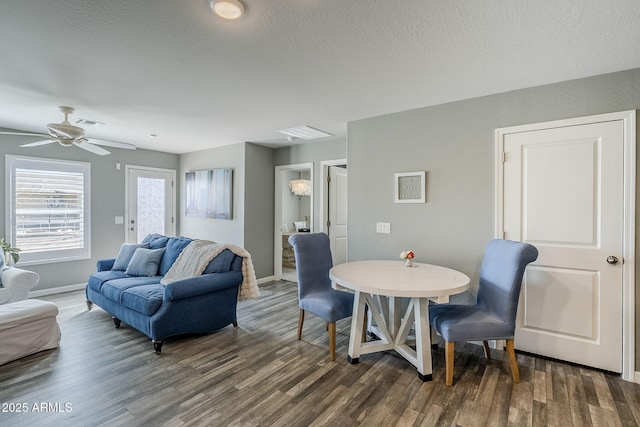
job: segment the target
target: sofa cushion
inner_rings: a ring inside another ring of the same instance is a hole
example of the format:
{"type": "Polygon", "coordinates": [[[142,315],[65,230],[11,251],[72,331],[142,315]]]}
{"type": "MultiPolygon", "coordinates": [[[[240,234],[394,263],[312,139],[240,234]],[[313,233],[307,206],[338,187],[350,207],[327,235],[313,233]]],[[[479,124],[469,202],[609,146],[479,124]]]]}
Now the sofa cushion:
{"type": "Polygon", "coordinates": [[[150,316],[154,314],[162,304],[164,292],[164,286],[157,284],[151,284],[131,287],[123,291],[121,295],[121,301],[122,305],[145,315],[150,316]]]}
{"type": "Polygon", "coordinates": [[[125,271],[136,249],[141,248],[149,248],[149,243],[131,244],[126,244],[126,243],[121,246],[113,266],[111,270],[118,270],[125,271]]]}
{"type": "Polygon", "coordinates": [[[170,237],[166,245],[165,252],[160,263],[159,274],[163,276],[167,273],[177,258],[182,251],[193,239],[188,238],[184,237],[170,237]]]}
{"type": "Polygon", "coordinates": [[[127,277],[124,271],[107,270],[95,273],[90,276],[88,282],[87,287],[98,292],[100,292],[102,286],[105,282],[110,280],[119,279],[127,277]]]}
{"type": "Polygon", "coordinates": [[[232,263],[230,267],[230,270],[235,271],[242,271],[242,267],[244,259],[243,257],[239,256],[235,256],[232,261],[232,263]]]}
{"type": "Polygon", "coordinates": [[[203,273],[204,274],[218,273],[230,271],[232,262],[235,256],[235,254],[228,249],[225,249],[209,262],[203,273]]]}
{"type": "Polygon", "coordinates": [[[102,286],[100,291],[104,297],[118,303],[122,303],[122,295],[124,291],[133,287],[154,284],[159,284],[161,278],[160,276],[148,277],[136,277],[128,276],[126,277],[107,281],[102,286]]]}
{"type": "Polygon", "coordinates": [[[154,234],[149,234],[143,239],[141,243],[149,243],[149,248],[152,249],[164,248],[170,237],[156,233],[152,233],[154,234]]]}
{"type": "Polygon", "coordinates": [[[150,249],[154,249],[165,248],[167,243],[169,239],[169,237],[165,236],[164,237],[158,238],[150,242],[150,249]]]}
{"type": "Polygon", "coordinates": [[[126,271],[126,275],[137,276],[156,276],[158,272],[160,261],[166,248],[153,249],[137,248],[128,265],[126,271]]]}

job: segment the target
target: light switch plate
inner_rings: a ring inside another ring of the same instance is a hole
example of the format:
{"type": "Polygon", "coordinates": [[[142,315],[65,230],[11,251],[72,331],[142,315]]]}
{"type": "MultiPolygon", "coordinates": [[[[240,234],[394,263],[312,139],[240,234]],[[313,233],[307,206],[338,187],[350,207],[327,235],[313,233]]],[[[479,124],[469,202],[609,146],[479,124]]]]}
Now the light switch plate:
{"type": "Polygon", "coordinates": [[[390,231],[391,226],[390,223],[382,222],[377,222],[376,225],[376,233],[390,234],[391,230],[390,231]]]}

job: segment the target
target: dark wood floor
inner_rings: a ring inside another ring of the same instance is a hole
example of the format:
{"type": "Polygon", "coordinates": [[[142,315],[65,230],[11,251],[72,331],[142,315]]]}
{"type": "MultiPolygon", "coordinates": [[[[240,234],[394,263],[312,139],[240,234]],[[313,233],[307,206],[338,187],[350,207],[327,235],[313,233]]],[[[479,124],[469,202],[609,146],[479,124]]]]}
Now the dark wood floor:
{"type": "Polygon", "coordinates": [[[121,330],[114,329],[109,315],[101,309],[86,310],[82,291],[41,298],[58,303],[62,340],[59,349],[33,355],[0,367],[0,426],[132,426],[136,425],[277,426],[328,425],[332,426],[381,425],[471,426],[475,425],[636,426],[640,421],[640,385],[626,382],[611,374],[520,354],[517,358],[523,382],[513,385],[504,352],[493,351],[493,360],[484,359],[481,347],[470,344],[458,346],[454,387],[444,385],[444,356],[442,348],[433,351],[434,373],[432,382],[422,383],[417,377],[415,368],[393,352],[363,356],[357,366],[346,362],[349,320],[338,322],[338,359],[333,363],[328,360],[328,344],[324,322],[308,314],[302,341],[296,341],[297,304],[295,283],[281,281],[261,286],[262,298],[239,303],[239,328],[228,327],[210,335],[166,340],[162,355],[153,354],[151,343],[145,336],[123,324],[121,330]],[[16,404],[25,403],[27,413],[16,413],[16,404]]]}

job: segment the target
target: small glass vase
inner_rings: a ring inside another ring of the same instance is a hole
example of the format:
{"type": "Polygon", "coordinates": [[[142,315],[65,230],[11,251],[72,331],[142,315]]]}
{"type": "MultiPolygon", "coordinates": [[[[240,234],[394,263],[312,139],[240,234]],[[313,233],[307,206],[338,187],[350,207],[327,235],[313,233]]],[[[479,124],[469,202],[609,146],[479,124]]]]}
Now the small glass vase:
{"type": "Polygon", "coordinates": [[[412,267],[413,265],[413,259],[407,258],[406,257],[404,266],[407,267],[412,267]]]}

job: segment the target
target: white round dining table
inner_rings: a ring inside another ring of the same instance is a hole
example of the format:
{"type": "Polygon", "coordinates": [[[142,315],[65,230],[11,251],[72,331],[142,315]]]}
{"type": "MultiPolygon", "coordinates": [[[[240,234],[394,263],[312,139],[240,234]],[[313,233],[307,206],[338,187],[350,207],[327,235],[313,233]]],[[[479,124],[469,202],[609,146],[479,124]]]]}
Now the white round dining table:
{"type": "Polygon", "coordinates": [[[432,380],[431,340],[428,322],[428,312],[429,300],[439,303],[447,303],[450,296],[468,290],[470,280],[468,276],[451,268],[415,262],[412,267],[408,267],[401,261],[370,260],[350,262],[334,266],[329,273],[334,289],[354,292],[354,304],[349,343],[348,357],[349,363],[358,363],[361,355],[382,351],[394,350],[417,367],[419,378],[426,382],[432,380]],[[367,305],[372,317],[371,327],[379,339],[364,342],[362,333],[367,305]],[[409,303],[405,311],[401,300],[408,297],[409,303]],[[415,336],[409,336],[413,326],[415,336]]]}

